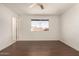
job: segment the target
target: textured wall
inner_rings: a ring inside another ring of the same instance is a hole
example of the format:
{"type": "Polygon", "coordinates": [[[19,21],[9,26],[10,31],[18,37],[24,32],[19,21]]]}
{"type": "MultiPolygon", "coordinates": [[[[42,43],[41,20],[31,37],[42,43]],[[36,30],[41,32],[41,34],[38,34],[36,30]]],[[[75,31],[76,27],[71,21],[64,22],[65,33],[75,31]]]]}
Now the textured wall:
{"type": "Polygon", "coordinates": [[[79,51],[79,4],[78,4],[76,5],[65,13],[61,16],[61,20],[62,20],[61,24],[62,28],[61,26],[62,31],[61,29],[62,32],[62,36],[61,34],[62,37],[62,40],[60,40],[67,44],[73,48],[74,48],[79,51]]]}
{"type": "Polygon", "coordinates": [[[10,10],[4,6],[0,4],[0,50],[4,49],[5,48],[10,45],[16,41],[17,40],[12,37],[16,37],[12,34],[12,17],[16,16],[17,15],[10,10]]]}
{"type": "Polygon", "coordinates": [[[57,16],[36,16],[28,15],[30,16],[27,15],[25,16],[19,16],[19,18],[17,22],[18,23],[17,26],[17,37],[18,39],[16,40],[59,40],[59,17],[57,16]],[[44,19],[49,19],[49,31],[47,32],[31,32],[31,21],[32,17],[34,20],[36,18],[41,19],[39,18],[44,19]]]}

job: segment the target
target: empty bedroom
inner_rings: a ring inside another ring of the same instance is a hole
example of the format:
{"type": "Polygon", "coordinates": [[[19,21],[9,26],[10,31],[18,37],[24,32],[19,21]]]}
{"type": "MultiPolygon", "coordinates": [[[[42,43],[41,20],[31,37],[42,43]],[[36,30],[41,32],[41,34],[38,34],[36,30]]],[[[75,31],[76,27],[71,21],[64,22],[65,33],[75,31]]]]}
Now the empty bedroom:
{"type": "Polygon", "coordinates": [[[79,56],[79,3],[0,3],[0,56],[79,56]]]}

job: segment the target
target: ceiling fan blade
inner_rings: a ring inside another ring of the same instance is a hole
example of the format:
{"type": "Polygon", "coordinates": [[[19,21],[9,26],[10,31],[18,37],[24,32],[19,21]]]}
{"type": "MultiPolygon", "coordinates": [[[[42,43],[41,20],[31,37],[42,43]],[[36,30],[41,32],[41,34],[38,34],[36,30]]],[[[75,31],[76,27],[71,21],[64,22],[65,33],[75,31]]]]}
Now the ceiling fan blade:
{"type": "Polygon", "coordinates": [[[40,7],[41,9],[45,9],[44,8],[43,4],[37,3],[35,3],[31,5],[30,8],[37,6],[36,5],[40,7]]]}
{"type": "Polygon", "coordinates": [[[33,6],[37,5],[37,3],[33,3],[35,4],[30,5],[30,8],[35,7],[33,6]]]}
{"type": "Polygon", "coordinates": [[[44,6],[42,5],[40,5],[41,9],[44,9],[44,6]]]}

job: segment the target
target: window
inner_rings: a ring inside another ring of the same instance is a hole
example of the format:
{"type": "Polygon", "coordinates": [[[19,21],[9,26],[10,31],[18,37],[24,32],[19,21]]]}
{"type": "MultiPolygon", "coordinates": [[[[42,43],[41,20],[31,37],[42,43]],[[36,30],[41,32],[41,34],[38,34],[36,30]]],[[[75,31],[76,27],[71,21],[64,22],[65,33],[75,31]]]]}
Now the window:
{"type": "Polygon", "coordinates": [[[35,32],[42,31],[49,31],[49,25],[48,21],[49,23],[48,19],[32,19],[31,22],[31,31],[35,32]]]}

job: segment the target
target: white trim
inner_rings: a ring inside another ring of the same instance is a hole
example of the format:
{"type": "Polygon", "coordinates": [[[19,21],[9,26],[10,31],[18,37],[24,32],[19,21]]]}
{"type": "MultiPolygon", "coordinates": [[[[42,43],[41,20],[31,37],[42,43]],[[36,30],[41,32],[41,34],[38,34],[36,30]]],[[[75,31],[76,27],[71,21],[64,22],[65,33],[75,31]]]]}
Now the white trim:
{"type": "Polygon", "coordinates": [[[79,49],[76,48],[71,45],[67,42],[63,41],[65,40],[60,40],[61,42],[69,46],[79,52],[79,49]]]}
{"type": "Polygon", "coordinates": [[[19,39],[16,41],[58,41],[60,39],[19,39]]]}
{"type": "Polygon", "coordinates": [[[5,45],[6,46],[1,47],[0,51],[8,47],[17,41],[14,40],[10,42],[5,45]]]}

